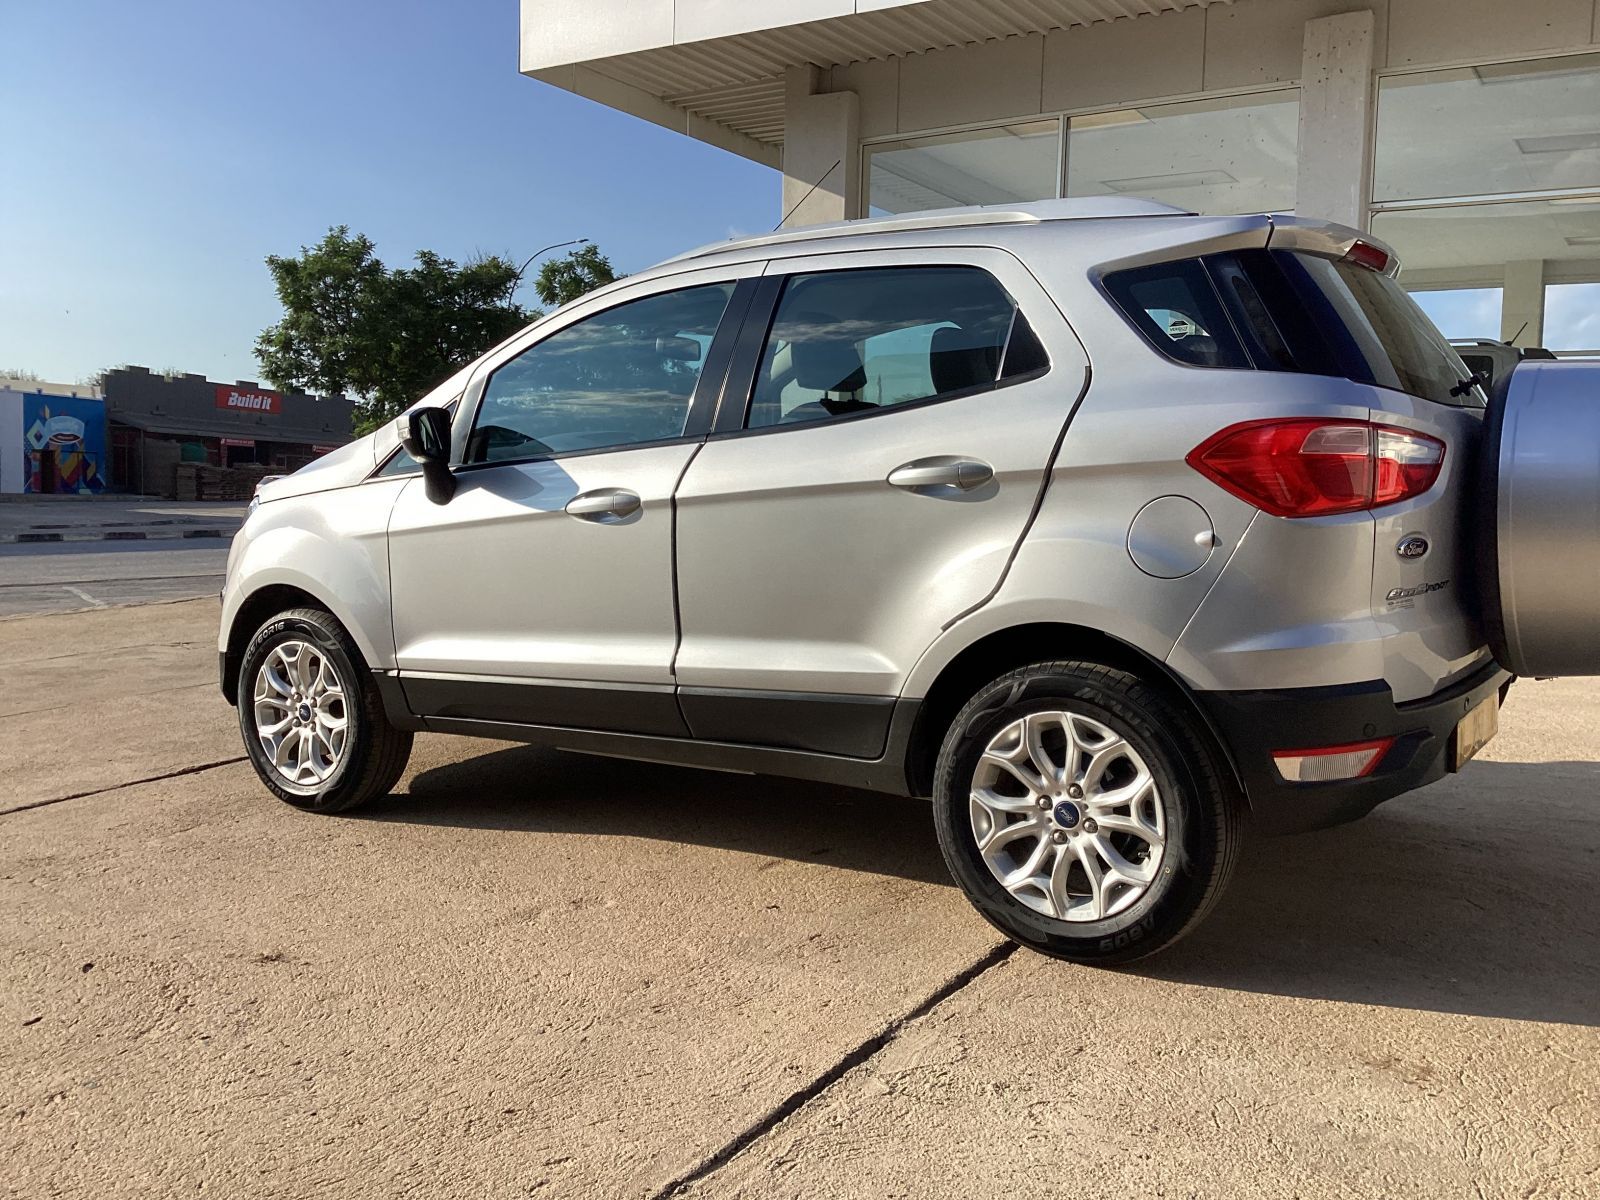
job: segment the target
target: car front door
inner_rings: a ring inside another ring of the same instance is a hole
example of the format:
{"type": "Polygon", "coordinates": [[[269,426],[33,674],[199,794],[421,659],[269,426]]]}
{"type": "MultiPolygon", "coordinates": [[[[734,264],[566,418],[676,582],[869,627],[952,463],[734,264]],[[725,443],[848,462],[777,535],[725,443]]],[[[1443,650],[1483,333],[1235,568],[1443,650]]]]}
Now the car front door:
{"type": "Polygon", "coordinates": [[[677,492],[681,642],[676,662],[680,705],[695,736],[872,758],[882,752],[893,704],[914,662],[949,622],[981,605],[994,591],[1032,513],[1066,422],[1087,381],[1087,360],[1073,332],[1038,283],[1016,258],[999,250],[962,248],[772,261],[745,327],[712,435],[691,464],[677,492]]]}
{"type": "Polygon", "coordinates": [[[686,733],[673,697],[672,661],[677,639],[672,572],[672,492],[707,429],[733,335],[717,336],[724,319],[757,285],[734,269],[715,274],[696,272],[591,301],[488,362],[470,385],[454,425],[455,495],[444,505],[429,500],[420,478],[406,487],[394,506],[389,533],[396,660],[409,705],[420,715],[449,720],[557,725],[667,735],[686,733]]]}

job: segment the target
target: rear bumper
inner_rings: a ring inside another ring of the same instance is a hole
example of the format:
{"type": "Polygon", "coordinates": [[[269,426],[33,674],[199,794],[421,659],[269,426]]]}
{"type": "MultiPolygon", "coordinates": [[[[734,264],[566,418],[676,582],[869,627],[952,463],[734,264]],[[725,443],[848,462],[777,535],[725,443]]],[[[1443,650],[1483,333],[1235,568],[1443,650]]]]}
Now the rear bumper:
{"type": "Polygon", "coordinates": [[[1492,662],[1469,677],[1423,700],[1396,705],[1389,687],[1380,681],[1334,687],[1261,691],[1196,692],[1195,697],[1232,757],[1246,791],[1257,827],[1268,833],[1301,832],[1358,819],[1380,803],[1441,778],[1449,769],[1452,734],[1462,716],[1508,683],[1513,676],[1492,662]],[[1397,739],[1370,775],[1343,781],[1292,783],[1282,780],[1272,758],[1273,751],[1361,742],[1388,737],[1397,739]]]}

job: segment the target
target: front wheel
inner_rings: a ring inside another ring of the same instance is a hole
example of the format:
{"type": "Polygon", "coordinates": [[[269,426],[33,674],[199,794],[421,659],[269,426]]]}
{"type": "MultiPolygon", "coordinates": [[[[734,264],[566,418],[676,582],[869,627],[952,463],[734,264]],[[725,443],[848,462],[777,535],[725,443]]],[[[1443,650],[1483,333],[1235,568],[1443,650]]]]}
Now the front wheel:
{"type": "Polygon", "coordinates": [[[412,734],[389,725],[381,701],[354,641],[330,614],[305,607],[280,613],[260,627],[242,654],[238,691],[238,716],[247,752],[260,779],[280,798],[294,806],[322,813],[342,812],[389,792],[404,770],[412,745],[412,734]]]}
{"type": "Polygon", "coordinates": [[[1164,693],[1126,672],[1087,662],[1038,663],[1009,673],[982,689],[959,713],[945,736],[935,777],[935,815],[940,845],[948,867],[980,914],[1013,940],[1049,955],[1088,964],[1115,965],[1145,957],[1171,944],[1195,926],[1215,903],[1233,869],[1242,836],[1242,805],[1196,722],[1164,693]]]}

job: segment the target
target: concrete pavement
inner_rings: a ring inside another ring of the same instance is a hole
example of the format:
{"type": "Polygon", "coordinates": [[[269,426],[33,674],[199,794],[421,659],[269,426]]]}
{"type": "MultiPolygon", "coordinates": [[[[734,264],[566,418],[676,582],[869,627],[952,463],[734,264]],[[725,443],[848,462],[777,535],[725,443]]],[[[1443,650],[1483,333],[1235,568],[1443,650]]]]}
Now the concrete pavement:
{"type": "Polygon", "coordinates": [[[233,714],[215,693],[214,600],[0,621],[0,1009],[1,1160],[13,1195],[508,1196],[967,1196],[995,1190],[1018,1196],[1577,1196],[1600,1179],[1600,945],[1590,900],[1600,879],[1600,688],[1588,680],[1518,685],[1483,763],[1342,830],[1257,845],[1212,920],[1171,953],[1131,972],[1093,972],[1006,950],[947,882],[924,805],[837,790],[425,735],[395,796],[347,819],[305,816],[271,799],[243,763],[233,714]]]}

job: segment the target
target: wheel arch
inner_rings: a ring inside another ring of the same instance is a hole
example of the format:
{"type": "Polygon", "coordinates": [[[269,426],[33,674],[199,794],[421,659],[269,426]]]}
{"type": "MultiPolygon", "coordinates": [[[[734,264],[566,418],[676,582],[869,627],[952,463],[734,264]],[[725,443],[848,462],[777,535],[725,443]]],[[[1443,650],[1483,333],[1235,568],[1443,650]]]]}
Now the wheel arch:
{"type": "Polygon", "coordinates": [[[1171,695],[1192,717],[1243,796],[1243,781],[1225,740],[1192,694],[1187,684],[1158,658],[1128,642],[1091,627],[1062,622],[1029,622],[991,631],[963,648],[941,668],[920,702],[907,747],[905,769],[908,788],[916,796],[931,796],[935,765],[946,730],[958,711],[983,685],[1027,663],[1067,658],[1089,661],[1130,672],[1171,695]]]}
{"type": "Polygon", "coordinates": [[[296,608],[312,608],[327,613],[348,630],[349,624],[341,619],[330,604],[296,584],[277,582],[264,585],[249,593],[239,604],[231,620],[223,654],[222,691],[230,705],[237,705],[238,672],[244,649],[257,629],[275,614],[296,608]]]}

